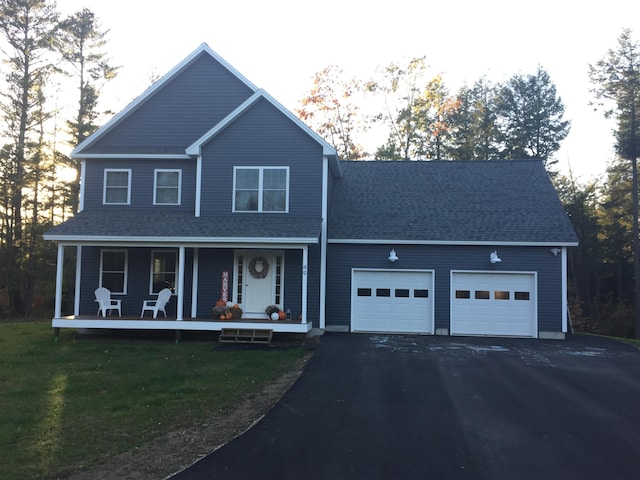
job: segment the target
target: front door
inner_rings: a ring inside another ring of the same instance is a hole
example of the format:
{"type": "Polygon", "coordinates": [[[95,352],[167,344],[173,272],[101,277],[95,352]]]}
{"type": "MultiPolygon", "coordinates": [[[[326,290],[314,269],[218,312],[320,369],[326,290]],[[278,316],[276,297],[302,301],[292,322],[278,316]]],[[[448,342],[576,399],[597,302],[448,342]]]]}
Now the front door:
{"type": "Polygon", "coordinates": [[[238,262],[236,270],[242,276],[236,280],[242,284],[242,297],[240,302],[244,312],[244,317],[260,317],[265,315],[265,308],[270,305],[278,303],[276,292],[276,282],[280,268],[281,254],[273,251],[250,250],[239,252],[237,256],[238,262]]]}

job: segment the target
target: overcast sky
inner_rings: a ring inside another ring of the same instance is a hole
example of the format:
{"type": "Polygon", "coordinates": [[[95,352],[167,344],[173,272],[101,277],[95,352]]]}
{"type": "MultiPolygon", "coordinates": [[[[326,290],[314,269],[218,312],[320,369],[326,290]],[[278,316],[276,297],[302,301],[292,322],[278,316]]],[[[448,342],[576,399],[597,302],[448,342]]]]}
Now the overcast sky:
{"type": "MultiPolygon", "coordinates": [[[[633,28],[640,18],[640,3],[636,0],[610,0],[606,2],[558,0],[519,2],[511,0],[450,0],[446,2],[422,0],[325,0],[314,2],[302,0],[223,0],[182,0],[174,2],[150,0],[57,0],[59,9],[65,16],[86,7],[91,9],[110,32],[107,49],[113,64],[122,66],[118,76],[105,90],[103,107],[120,110],[147,87],[152,74],[163,75],[201,44],[206,43],[257,86],[266,90],[291,111],[311,87],[313,74],[331,64],[337,65],[351,75],[364,79],[373,76],[376,67],[425,55],[434,75],[440,72],[452,92],[465,83],[471,84],[484,75],[491,80],[502,81],[517,73],[534,74],[539,64],[548,71],[566,107],[565,118],[572,122],[571,132],[557,156],[562,173],[567,173],[569,164],[574,173],[585,180],[602,173],[612,156],[611,125],[588,105],[593,96],[589,92],[588,65],[602,58],[608,49],[616,47],[622,28],[633,28]]],[[[387,140],[381,138],[370,150],[387,140]]],[[[640,39],[640,28],[633,34],[640,39]]]]}

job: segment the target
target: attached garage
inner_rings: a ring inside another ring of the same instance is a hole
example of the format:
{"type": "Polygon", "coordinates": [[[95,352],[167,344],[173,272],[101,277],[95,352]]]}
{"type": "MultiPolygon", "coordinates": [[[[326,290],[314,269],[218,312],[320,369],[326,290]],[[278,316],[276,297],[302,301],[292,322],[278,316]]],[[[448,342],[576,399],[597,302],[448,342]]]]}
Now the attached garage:
{"type": "Polygon", "coordinates": [[[395,270],[363,270],[353,269],[352,277],[351,331],[358,332],[417,333],[426,334],[433,334],[434,330],[433,297],[433,271],[395,270]]]}
{"type": "Polygon", "coordinates": [[[502,272],[498,273],[478,272],[451,272],[451,335],[472,335],[537,337],[536,274],[528,272],[502,272]]]}

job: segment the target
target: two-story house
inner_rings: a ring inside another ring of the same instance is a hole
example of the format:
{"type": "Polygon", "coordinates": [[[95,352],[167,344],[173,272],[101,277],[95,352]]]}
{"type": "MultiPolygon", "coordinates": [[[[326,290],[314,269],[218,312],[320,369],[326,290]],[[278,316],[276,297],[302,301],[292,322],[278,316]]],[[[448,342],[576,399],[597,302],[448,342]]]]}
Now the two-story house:
{"type": "Polygon", "coordinates": [[[219,331],[227,327],[268,328],[276,332],[308,333],[312,329],[349,331],[495,335],[562,338],[567,330],[566,248],[578,242],[541,162],[340,162],[333,147],[203,44],[71,153],[82,162],[80,209],[77,215],[46,233],[45,238],[59,243],[54,328],[150,329],[219,331]],[[167,287],[173,292],[164,317],[141,316],[143,303],[167,287]],[[242,318],[226,319],[212,318],[212,307],[221,296],[242,308],[242,318]],[[112,298],[120,301],[120,311],[96,314],[95,288],[108,287],[112,298]],[[75,274],[74,312],[62,312],[63,275],[75,274]],[[271,321],[265,310],[270,304],[291,312],[290,319],[271,321]],[[74,250],[76,272],[64,272],[65,253],[74,250]]]}

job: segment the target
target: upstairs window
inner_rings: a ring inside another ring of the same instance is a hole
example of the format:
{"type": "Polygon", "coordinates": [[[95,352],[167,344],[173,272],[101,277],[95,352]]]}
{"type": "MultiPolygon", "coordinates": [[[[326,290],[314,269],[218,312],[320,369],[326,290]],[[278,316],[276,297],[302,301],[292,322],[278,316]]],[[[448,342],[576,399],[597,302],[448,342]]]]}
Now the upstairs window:
{"type": "Polygon", "coordinates": [[[235,167],[234,172],[234,188],[233,211],[238,212],[288,212],[288,194],[289,172],[288,167],[235,167]]]}
{"type": "Polygon", "coordinates": [[[181,170],[155,169],[154,188],[154,205],[180,205],[181,201],[181,170]]]}
{"type": "Polygon", "coordinates": [[[126,205],[130,204],[131,183],[131,170],[117,169],[106,169],[104,172],[104,181],[103,204],[122,205],[126,205]]]}

